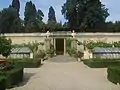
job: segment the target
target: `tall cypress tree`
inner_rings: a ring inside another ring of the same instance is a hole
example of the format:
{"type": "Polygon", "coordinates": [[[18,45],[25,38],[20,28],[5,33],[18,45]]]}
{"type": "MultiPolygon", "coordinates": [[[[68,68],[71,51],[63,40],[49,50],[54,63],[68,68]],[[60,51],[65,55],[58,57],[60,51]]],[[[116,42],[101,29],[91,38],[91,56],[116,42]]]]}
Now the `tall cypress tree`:
{"type": "Polygon", "coordinates": [[[50,22],[51,21],[56,22],[55,12],[52,6],[49,8],[48,18],[48,22],[50,22]]]}
{"type": "Polygon", "coordinates": [[[13,0],[12,3],[12,7],[16,9],[19,14],[20,7],[20,3],[19,0],[13,0]]]}
{"type": "Polygon", "coordinates": [[[38,28],[37,23],[37,19],[36,21],[37,17],[37,11],[35,5],[31,2],[33,1],[30,1],[26,3],[24,15],[25,16],[24,21],[25,26],[26,30],[25,28],[26,31],[25,32],[32,32],[37,31],[38,28]],[[30,31],[28,31],[28,30],[29,30],[30,31]]]}

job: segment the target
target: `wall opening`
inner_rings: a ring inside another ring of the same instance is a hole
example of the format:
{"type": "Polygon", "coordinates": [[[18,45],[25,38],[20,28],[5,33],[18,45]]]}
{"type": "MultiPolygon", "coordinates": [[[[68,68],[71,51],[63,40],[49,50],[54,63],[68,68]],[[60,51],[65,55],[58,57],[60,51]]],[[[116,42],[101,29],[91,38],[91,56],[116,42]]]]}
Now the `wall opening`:
{"type": "Polygon", "coordinates": [[[54,40],[56,40],[56,54],[59,55],[63,55],[64,53],[64,39],[62,38],[58,38],[54,40]]]}

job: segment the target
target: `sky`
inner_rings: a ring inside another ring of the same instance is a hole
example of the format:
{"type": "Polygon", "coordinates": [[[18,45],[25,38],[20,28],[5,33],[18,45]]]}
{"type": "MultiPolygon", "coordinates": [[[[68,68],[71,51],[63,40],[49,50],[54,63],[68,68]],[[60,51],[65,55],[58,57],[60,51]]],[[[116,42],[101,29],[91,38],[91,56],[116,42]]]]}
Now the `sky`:
{"type": "MultiPolygon", "coordinates": [[[[61,13],[61,7],[65,2],[67,0],[31,0],[36,6],[37,9],[41,9],[43,12],[45,16],[43,20],[46,22],[48,18],[48,11],[50,6],[53,6],[54,10],[55,9],[57,21],[60,22],[60,21],[63,22],[67,21],[65,20],[63,15],[61,13]]],[[[104,5],[105,3],[105,5],[108,9],[108,13],[109,11],[110,15],[107,19],[107,21],[116,21],[120,20],[120,7],[119,3],[120,5],[120,0],[101,0],[104,5]]],[[[20,10],[20,16],[23,20],[24,16],[24,11],[25,5],[27,1],[31,1],[29,0],[20,0],[21,7],[20,10]]],[[[2,2],[0,4],[0,10],[3,10],[1,9],[6,8],[11,4],[12,0],[2,0],[2,2]]]]}

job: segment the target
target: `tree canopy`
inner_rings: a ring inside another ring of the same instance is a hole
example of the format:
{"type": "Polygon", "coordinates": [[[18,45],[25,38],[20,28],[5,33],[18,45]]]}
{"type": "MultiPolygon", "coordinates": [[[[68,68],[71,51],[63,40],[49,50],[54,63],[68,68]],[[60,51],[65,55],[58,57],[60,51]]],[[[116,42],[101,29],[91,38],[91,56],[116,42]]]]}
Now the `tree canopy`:
{"type": "Polygon", "coordinates": [[[50,6],[48,16],[48,22],[52,22],[50,21],[55,22],[56,22],[56,19],[55,12],[52,6],[50,6]]]}
{"type": "Polygon", "coordinates": [[[19,32],[21,27],[21,23],[19,18],[18,17],[17,10],[15,9],[11,6],[7,7],[9,8],[5,8],[1,11],[0,18],[0,32],[3,33],[12,33],[19,32]]]}
{"type": "Polygon", "coordinates": [[[20,7],[20,3],[19,0],[13,0],[12,3],[12,7],[16,9],[19,14],[20,7]]]}
{"type": "Polygon", "coordinates": [[[8,8],[4,8],[4,9],[0,11],[0,32],[3,33],[25,33],[40,32],[44,32],[48,31],[48,30],[52,32],[55,31],[60,31],[67,30],[65,31],[73,30],[73,29],[78,32],[120,32],[120,21],[113,22],[113,21],[106,22],[106,19],[109,15],[108,10],[105,6],[105,5],[101,3],[101,0],[65,0],[67,1],[63,4],[62,9],[61,11],[64,16],[64,17],[66,20],[63,25],[60,21],[57,21],[56,16],[56,14],[54,8],[51,6],[50,6],[48,14],[48,20],[46,23],[43,21],[44,15],[43,11],[35,6],[35,4],[30,0],[27,3],[26,1],[24,16],[24,20],[23,18],[21,19],[19,15],[20,7],[20,0],[12,0],[12,2],[8,8]]]}
{"type": "Polygon", "coordinates": [[[68,22],[68,26],[71,28],[78,28],[82,30],[90,29],[101,28],[105,23],[106,18],[109,16],[108,9],[106,8],[105,7],[100,1],[101,0],[66,0],[66,1],[62,7],[62,13],[64,16],[66,20],[67,18],[68,22]]]}

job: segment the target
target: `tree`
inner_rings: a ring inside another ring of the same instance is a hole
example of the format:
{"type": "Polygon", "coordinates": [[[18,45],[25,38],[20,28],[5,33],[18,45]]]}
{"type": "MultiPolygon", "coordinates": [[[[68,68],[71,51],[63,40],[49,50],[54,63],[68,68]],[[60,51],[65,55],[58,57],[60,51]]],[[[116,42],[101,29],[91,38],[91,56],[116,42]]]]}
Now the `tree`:
{"type": "Polygon", "coordinates": [[[24,15],[25,15],[24,21],[25,27],[25,32],[33,32],[37,30],[38,29],[37,20],[36,21],[37,15],[37,11],[35,6],[32,2],[31,0],[30,2],[28,2],[26,3],[24,15]]]}
{"type": "Polygon", "coordinates": [[[37,19],[41,21],[42,21],[44,16],[43,12],[39,9],[38,10],[37,15],[37,19]]]}
{"type": "Polygon", "coordinates": [[[106,7],[102,4],[101,4],[100,0],[66,0],[66,1],[62,7],[62,13],[64,16],[66,20],[67,18],[68,22],[68,26],[71,28],[76,29],[76,28],[81,30],[92,29],[99,28],[104,25],[105,25],[105,21],[108,16],[109,15],[107,11],[109,9],[105,8],[106,7]]]}
{"type": "Polygon", "coordinates": [[[42,21],[44,16],[43,12],[39,9],[38,8],[37,15],[37,21],[40,32],[45,32],[45,23],[42,21]]]}
{"type": "Polygon", "coordinates": [[[20,4],[19,0],[13,0],[12,3],[12,7],[16,9],[18,13],[19,16],[20,4]]]}
{"type": "Polygon", "coordinates": [[[58,22],[56,21],[55,12],[52,6],[49,8],[48,18],[48,22],[58,22]]]}
{"type": "Polygon", "coordinates": [[[6,39],[6,37],[2,36],[0,38],[0,55],[1,53],[4,57],[8,57],[10,55],[12,47],[11,44],[12,43],[11,39],[6,39]]]}
{"type": "Polygon", "coordinates": [[[62,23],[61,22],[59,23],[52,21],[51,21],[47,23],[46,28],[47,26],[47,31],[51,31],[52,32],[57,30],[58,29],[62,28],[62,23]]]}
{"type": "Polygon", "coordinates": [[[0,20],[0,32],[3,33],[12,33],[19,32],[21,28],[21,23],[19,18],[18,17],[17,10],[15,9],[11,6],[9,6],[9,7],[4,9],[1,11],[0,20]]]}

